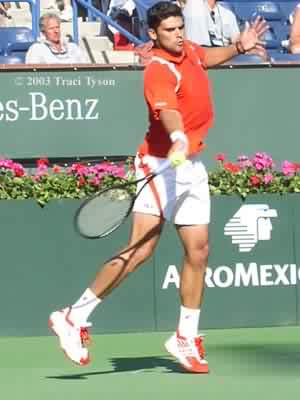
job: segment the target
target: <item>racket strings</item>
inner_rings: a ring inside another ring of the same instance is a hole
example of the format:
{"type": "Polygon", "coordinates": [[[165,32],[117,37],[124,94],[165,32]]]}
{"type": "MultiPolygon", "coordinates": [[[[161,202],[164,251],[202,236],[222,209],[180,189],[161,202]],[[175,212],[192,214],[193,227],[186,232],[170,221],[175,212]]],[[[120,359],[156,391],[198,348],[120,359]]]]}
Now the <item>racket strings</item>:
{"type": "Polygon", "coordinates": [[[120,225],[131,209],[132,199],[131,193],[125,188],[117,188],[119,189],[112,188],[89,200],[81,209],[77,217],[77,226],[81,234],[87,237],[101,237],[105,236],[120,225]]]}

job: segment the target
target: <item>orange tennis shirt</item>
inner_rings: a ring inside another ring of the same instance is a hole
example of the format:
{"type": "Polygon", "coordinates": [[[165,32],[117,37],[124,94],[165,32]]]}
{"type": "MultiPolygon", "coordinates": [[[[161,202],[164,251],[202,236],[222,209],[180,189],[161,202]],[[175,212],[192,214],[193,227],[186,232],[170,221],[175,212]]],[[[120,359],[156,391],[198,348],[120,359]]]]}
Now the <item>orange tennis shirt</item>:
{"type": "Polygon", "coordinates": [[[140,154],[144,155],[148,154],[159,157],[166,157],[172,143],[159,118],[160,111],[165,110],[176,110],[180,112],[183,119],[184,131],[189,141],[189,155],[197,154],[203,149],[204,145],[203,141],[213,121],[213,110],[210,86],[207,74],[204,68],[205,64],[205,52],[201,47],[189,41],[185,41],[182,55],[176,56],[172,55],[161,49],[153,48],[151,62],[146,67],[144,73],[144,94],[149,113],[149,128],[143,143],[138,150],[140,154]]]}

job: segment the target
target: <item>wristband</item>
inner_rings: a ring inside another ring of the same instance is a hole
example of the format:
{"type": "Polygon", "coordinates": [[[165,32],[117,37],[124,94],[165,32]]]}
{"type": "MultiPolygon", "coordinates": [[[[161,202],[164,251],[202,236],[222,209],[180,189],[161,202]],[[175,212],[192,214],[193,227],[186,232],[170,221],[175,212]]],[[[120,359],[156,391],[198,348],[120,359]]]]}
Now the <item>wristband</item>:
{"type": "Polygon", "coordinates": [[[188,139],[184,132],[179,130],[175,130],[170,134],[170,138],[173,143],[177,140],[178,140],[184,144],[186,147],[188,144],[188,139]]]}

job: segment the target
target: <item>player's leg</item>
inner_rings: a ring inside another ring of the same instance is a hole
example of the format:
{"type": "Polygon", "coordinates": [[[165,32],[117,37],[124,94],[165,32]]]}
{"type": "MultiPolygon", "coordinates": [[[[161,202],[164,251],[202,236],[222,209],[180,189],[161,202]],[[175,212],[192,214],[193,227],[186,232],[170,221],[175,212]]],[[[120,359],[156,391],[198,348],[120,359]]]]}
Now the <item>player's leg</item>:
{"type": "Polygon", "coordinates": [[[208,258],[208,225],[195,225],[193,226],[177,226],[177,230],[182,242],[184,250],[184,256],[183,265],[181,273],[180,286],[180,291],[181,303],[184,307],[192,309],[199,309],[202,303],[204,288],[204,280],[208,258]]]}
{"type": "MultiPolygon", "coordinates": [[[[181,271],[180,292],[181,304],[179,322],[177,331],[166,343],[167,350],[177,358],[186,369],[192,372],[204,373],[208,373],[208,365],[205,359],[204,349],[202,344],[203,338],[197,335],[200,316],[200,309],[202,301],[204,288],[204,280],[208,256],[208,224],[210,220],[210,201],[207,174],[202,162],[195,161],[189,168],[189,174],[185,173],[184,176],[188,176],[191,182],[190,189],[182,194],[174,211],[174,220],[178,234],[183,244],[184,254],[183,266],[181,271]]],[[[180,186],[177,188],[180,194],[180,186]]],[[[179,179],[184,181],[184,177],[179,179]]]]}
{"type": "Polygon", "coordinates": [[[203,345],[203,338],[197,335],[200,315],[200,308],[202,303],[204,288],[204,281],[207,264],[208,254],[208,225],[199,225],[197,226],[178,226],[177,230],[183,244],[184,250],[184,258],[180,281],[180,291],[181,305],[179,322],[177,332],[169,338],[165,345],[168,351],[177,358],[184,368],[191,372],[204,373],[208,373],[208,364],[205,358],[205,353],[203,345]]]}
{"type": "Polygon", "coordinates": [[[92,284],[90,288],[97,297],[102,299],[106,296],[123,281],[123,280],[149,257],[151,256],[161,234],[163,224],[163,220],[158,216],[134,212],[133,215],[133,220],[132,229],[128,245],[120,252],[104,265],[102,269],[98,273],[95,280],[92,284]]]}
{"type": "Polygon", "coordinates": [[[87,323],[88,317],[105,296],[107,295],[125,279],[129,273],[133,271],[144,261],[151,255],[159,238],[162,228],[162,219],[158,216],[139,213],[134,213],[131,233],[129,243],[122,251],[108,261],[104,265],[98,273],[93,283],[83,294],[77,302],[70,307],[66,307],[60,311],[56,311],[50,315],[49,324],[53,331],[59,338],[61,348],[71,360],[78,364],[83,365],[89,363],[89,355],[86,347],[88,338],[86,328],[92,324],[87,323]]]}

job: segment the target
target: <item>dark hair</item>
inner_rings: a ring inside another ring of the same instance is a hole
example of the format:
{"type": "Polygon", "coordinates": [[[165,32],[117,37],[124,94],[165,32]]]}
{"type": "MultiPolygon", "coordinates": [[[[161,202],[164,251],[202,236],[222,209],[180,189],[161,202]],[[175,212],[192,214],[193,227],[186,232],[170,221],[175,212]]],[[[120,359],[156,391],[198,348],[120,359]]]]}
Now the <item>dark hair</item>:
{"type": "Polygon", "coordinates": [[[147,18],[148,28],[156,30],[162,21],[170,17],[183,17],[182,11],[180,7],[176,4],[170,1],[160,1],[148,9],[147,14],[147,18]]]}

